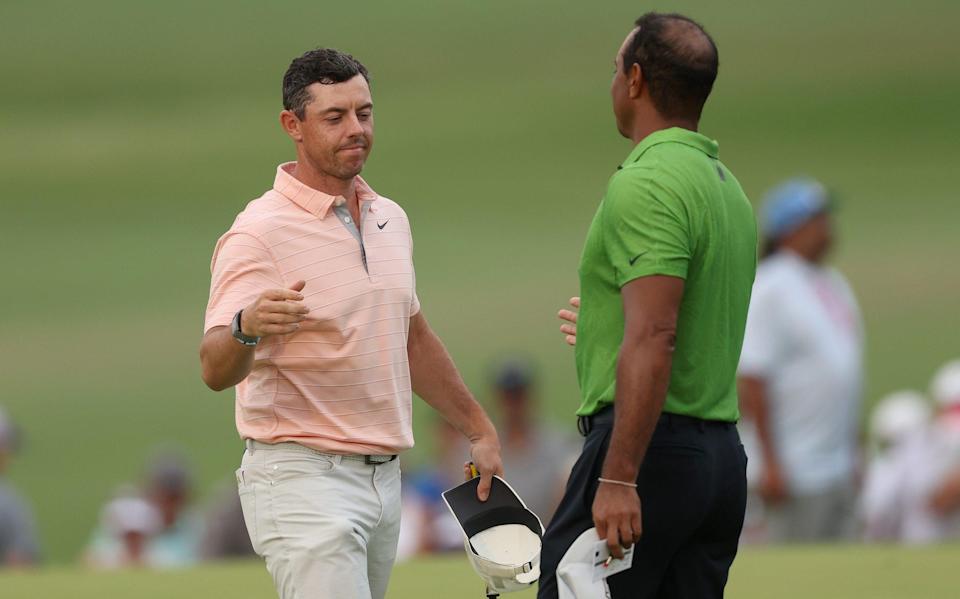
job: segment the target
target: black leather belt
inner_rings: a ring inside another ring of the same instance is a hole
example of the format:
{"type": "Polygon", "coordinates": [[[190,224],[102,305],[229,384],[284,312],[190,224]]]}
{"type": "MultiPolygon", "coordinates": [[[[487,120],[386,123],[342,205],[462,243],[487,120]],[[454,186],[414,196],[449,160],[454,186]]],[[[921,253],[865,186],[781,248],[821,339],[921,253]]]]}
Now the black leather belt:
{"type": "MultiPolygon", "coordinates": [[[[661,413],[658,422],[658,426],[682,427],[691,426],[704,430],[709,427],[729,428],[735,426],[733,422],[702,419],[686,415],[667,413],[661,413]]],[[[586,416],[578,416],[577,423],[577,429],[580,434],[585,437],[595,428],[612,426],[614,421],[614,411],[613,406],[607,406],[594,414],[586,416]]]]}
{"type": "Polygon", "coordinates": [[[614,419],[614,411],[613,406],[608,406],[593,414],[585,416],[578,416],[577,421],[577,429],[580,434],[585,437],[595,428],[599,426],[612,426],[614,419]]]}

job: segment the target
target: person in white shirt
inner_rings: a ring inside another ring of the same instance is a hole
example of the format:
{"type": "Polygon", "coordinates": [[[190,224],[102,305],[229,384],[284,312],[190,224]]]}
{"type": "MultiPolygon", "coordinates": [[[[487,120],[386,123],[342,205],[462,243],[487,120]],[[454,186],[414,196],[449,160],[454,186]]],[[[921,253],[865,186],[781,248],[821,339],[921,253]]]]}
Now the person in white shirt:
{"type": "Polygon", "coordinates": [[[857,427],[863,381],[863,330],[859,308],[849,284],[839,272],[823,264],[834,242],[830,195],[821,183],[807,179],[793,179],[768,192],[761,211],[760,227],[765,239],[764,259],[758,268],[751,301],[738,374],[738,383],[744,423],[745,444],[751,465],[752,484],[763,501],[766,538],[773,541],[813,541],[851,537],[855,529],[856,490],[854,480],[858,452],[857,427]]]}
{"type": "Polygon", "coordinates": [[[864,540],[875,542],[904,542],[914,544],[927,542],[936,536],[937,523],[927,501],[930,485],[930,452],[931,412],[929,401],[918,391],[907,390],[890,393],[878,402],[870,417],[870,431],[873,454],[867,467],[859,505],[864,540]]]}
{"type": "Polygon", "coordinates": [[[937,540],[956,539],[960,538],[960,358],[947,363],[938,370],[932,382],[930,392],[937,410],[931,440],[934,448],[930,459],[935,466],[935,483],[929,498],[930,509],[938,516],[940,526],[937,540]]]}

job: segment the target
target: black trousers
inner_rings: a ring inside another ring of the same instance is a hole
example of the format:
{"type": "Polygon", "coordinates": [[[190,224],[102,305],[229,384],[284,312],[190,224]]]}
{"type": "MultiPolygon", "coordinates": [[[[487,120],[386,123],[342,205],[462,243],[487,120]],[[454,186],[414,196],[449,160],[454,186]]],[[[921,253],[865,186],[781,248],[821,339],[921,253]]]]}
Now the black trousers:
{"type": "MultiPolygon", "coordinates": [[[[642,536],[636,547],[632,568],[607,578],[612,599],[702,599],[721,598],[738,546],[746,502],[746,457],[734,424],[663,413],[658,422],[636,482],[641,500],[642,536]]],[[[613,409],[609,408],[593,417],[580,429],[586,436],[582,454],[573,468],[561,504],[547,528],[543,541],[538,599],[557,599],[556,569],[568,548],[581,533],[593,526],[592,505],[612,431],[613,409]]]]}

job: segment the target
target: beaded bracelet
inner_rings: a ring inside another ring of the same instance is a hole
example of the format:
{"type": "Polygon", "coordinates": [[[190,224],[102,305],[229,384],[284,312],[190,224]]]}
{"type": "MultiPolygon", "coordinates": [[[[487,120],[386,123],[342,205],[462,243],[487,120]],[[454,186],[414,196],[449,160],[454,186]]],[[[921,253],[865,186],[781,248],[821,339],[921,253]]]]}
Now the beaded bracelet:
{"type": "Polygon", "coordinates": [[[633,488],[638,488],[636,483],[610,479],[599,477],[597,480],[601,483],[605,483],[618,485],[633,488]]]}

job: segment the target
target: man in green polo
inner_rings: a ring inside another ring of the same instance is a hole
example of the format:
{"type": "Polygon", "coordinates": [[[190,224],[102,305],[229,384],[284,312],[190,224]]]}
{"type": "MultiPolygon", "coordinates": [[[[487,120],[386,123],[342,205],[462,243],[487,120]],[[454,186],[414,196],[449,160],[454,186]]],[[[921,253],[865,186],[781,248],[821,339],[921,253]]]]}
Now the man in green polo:
{"type": "MultiPolygon", "coordinates": [[[[611,598],[720,598],[737,549],[746,500],[745,457],[734,425],[739,416],[735,379],[756,263],[757,230],[751,206],[734,176],[719,160],[717,143],[697,132],[701,112],[718,71],[716,44],[698,24],[683,16],[648,13],[639,19],[618,52],[611,91],[618,130],[637,145],[612,177],[587,235],[579,269],[581,301],[578,326],[562,328],[576,344],[576,364],[583,401],[578,413],[580,432],[586,436],[583,452],[572,472],[564,498],[544,537],[539,599],[562,597],[569,586],[561,562],[573,542],[592,526],[615,558],[636,543],[632,568],[607,578],[611,598]]],[[[560,316],[576,320],[571,312],[560,316]]]]}

